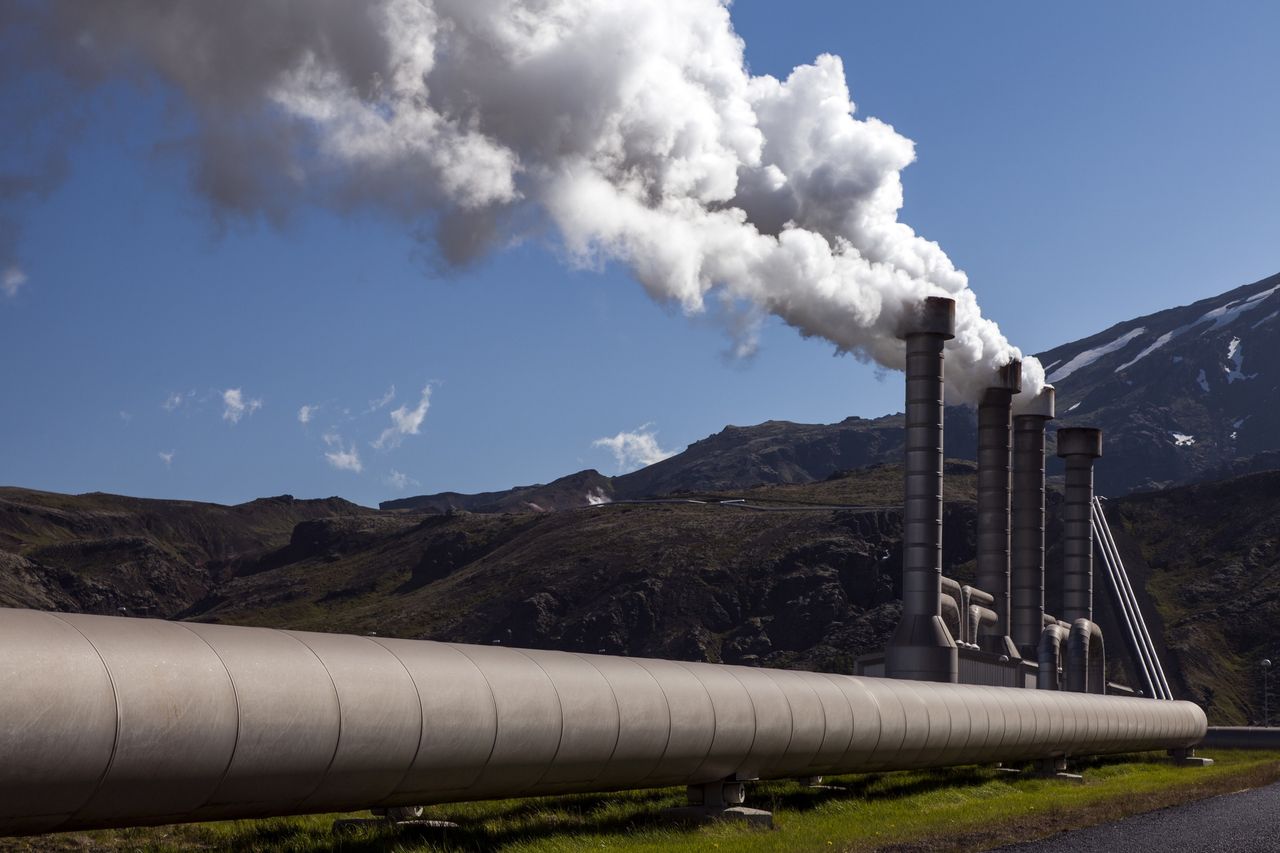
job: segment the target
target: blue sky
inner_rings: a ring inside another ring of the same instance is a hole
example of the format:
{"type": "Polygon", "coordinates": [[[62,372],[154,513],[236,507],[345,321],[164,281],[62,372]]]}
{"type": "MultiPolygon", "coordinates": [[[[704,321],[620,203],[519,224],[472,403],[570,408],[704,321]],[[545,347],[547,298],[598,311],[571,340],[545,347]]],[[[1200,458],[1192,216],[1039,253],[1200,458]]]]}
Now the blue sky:
{"type": "MultiPolygon", "coordinates": [[[[735,360],[721,322],[653,303],[622,269],[571,270],[553,242],[529,242],[443,276],[403,225],[369,214],[303,210],[282,224],[213,216],[190,188],[187,160],[154,141],[174,136],[184,117],[154,86],[140,90],[116,84],[97,94],[59,190],[10,212],[22,225],[17,251],[26,281],[1,298],[0,483],[65,492],[106,491],[144,496],[237,502],[264,495],[343,496],[360,503],[441,490],[476,491],[544,481],[587,467],[618,474],[618,460],[595,440],[647,426],[663,449],[676,450],[723,427],[772,419],[827,422],[900,410],[899,381],[770,321],[755,357],[735,360]],[[415,414],[429,386],[429,405],[415,433],[378,437],[415,414]],[[329,455],[355,448],[363,470],[335,467],[329,455]],[[237,388],[244,410],[236,421],[224,397],[237,388]],[[317,406],[306,425],[297,417],[302,406],[317,406]]],[[[842,56],[859,116],[876,115],[916,142],[918,161],[906,170],[904,220],[943,247],[968,274],[983,306],[1014,342],[1030,353],[1093,333],[1119,320],[1220,292],[1280,271],[1280,111],[1274,88],[1280,77],[1280,6],[1264,2],[1226,4],[829,3],[738,0],[732,13],[753,73],[781,76],[825,51],[842,56]]],[[[4,98],[31,93],[11,81],[4,98]]]]}

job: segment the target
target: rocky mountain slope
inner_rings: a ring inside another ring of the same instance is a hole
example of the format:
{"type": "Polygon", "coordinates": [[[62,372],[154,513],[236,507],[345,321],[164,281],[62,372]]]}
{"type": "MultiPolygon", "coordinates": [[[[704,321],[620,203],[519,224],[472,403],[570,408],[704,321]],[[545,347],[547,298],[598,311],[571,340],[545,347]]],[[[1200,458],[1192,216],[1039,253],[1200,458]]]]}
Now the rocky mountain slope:
{"type": "Polygon", "coordinates": [[[289,496],[261,499],[235,506],[185,501],[149,500],[97,493],[74,496],[12,488],[0,488],[0,605],[101,613],[117,612],[122,607],[135,614],[170,616],[206,594],[216,585],[234,576],[250,561],[289,542],[299,524],[312,519],[341,519],[368,516],[369,510],[335,497],[324,500],[296,500],[289,496]]]}
{"type": "MultiPolygon", "coordinates": [[[[803,424],[775,420],[748,427],[732,426],[696,442],[677,455],[625,475],[608,477],[590,469],[558,479],[549,484],[519,487],[505,491],[467,495],[450,492],[382,502],[380,508],[443,511],[452,508],[478,512],[567,509],[618,500],[628,500],[703,491],[739,490],[766,484],[776,485],[814,483],[839,472],[898,460],[902,455],[904,416],[897,414],[874,419],[851,417],[836,424],[803,424]]],[[[976,419],[973,410],[960,407],[947,408],[947,455],[959,458],[972,458],[976,453],[976,419]]]]}
{"type": "Polygon", "coordinates": [[[1121,323],[1084,340],[1061,346],[1039,355],[1058,391],[1058,425],[1090,425],[1104,428],[1106,464],[1098,467],[1098,489],[1108,495],[1197,480],[1247,465],[1243,460],[1280,447],[1280,408],[1275,402],[1280,382],[1280,274],[1215,297],[1121,323]]]}

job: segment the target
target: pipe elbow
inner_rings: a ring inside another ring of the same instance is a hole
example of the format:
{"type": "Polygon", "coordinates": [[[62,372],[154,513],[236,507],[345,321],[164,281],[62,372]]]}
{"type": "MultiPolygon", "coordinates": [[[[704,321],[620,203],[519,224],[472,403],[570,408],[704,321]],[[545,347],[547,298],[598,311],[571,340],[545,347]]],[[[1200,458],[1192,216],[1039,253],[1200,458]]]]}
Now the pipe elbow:
{"type": "Polygon", "coordinates": [[[1039,669],[1037,677],[1037,689],[1060,690],[1060,673],[1062,661],[1062,651],[1068,637],[1067,631],[1055,622],[1044,626],[1038,645],[1038,659],[1039,669]]]}

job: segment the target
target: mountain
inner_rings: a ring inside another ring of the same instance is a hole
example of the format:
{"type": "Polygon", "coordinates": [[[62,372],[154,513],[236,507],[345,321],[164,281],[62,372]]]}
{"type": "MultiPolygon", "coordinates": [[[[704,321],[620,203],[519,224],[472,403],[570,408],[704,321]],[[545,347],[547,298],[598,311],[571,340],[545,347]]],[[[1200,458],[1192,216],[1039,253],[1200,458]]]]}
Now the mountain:
{"type": "Polygon", "coordinates": [[[315,519],[339,519],[365,516],[373,512],[341,499],[297,500],[287,495],[231,506],[189,501],[152,500],[97,493],[75,496],[13,488],[0,488],[0,605],[113,614],[122,608],[135,614],[171,615],[203,596],[265,552],[287,545],[300,524],[315,519]]]}
{"type": "MultiPolygon", "coordinates": [[[[517,487],[509,490],[468,495],[451,492],[381,502],[383,510],[446,511],[452,509],[487,512],[521,509],[560,510],[618,500],[630,500],[667,495],[738,490],[757,486],[814,483],[840,472],[900,459],[904,447],[904,415],[897,414],[874,419],[851,417],[836,424],[802,424],[785,421],[769,421],[748,427],[730,426],[690,445],[683,452],[631,473],[608,478],[591,469],[556,480],[549,484],[517,487]]],[[[967,459],[976,453],[976,419],[973,411],[962,407],[947,408],[947,449],[948,455],[967,459]]]]}
{"type": "Polygon", "coordinates": [[[1280,383],[1280,274],[1211,298],[1126,321],[1081,341],[1062,345],[1039,355],[1057,392],[1058,426],[1087,425],[1104,428],[1104,458],[1096,468],[1099,492],[1113,494],[1189,482],[1270,464],[1274,452],[1253,464],[1248,459],[1280,449],[1280,408],[1274,404],[1280,383]]]}

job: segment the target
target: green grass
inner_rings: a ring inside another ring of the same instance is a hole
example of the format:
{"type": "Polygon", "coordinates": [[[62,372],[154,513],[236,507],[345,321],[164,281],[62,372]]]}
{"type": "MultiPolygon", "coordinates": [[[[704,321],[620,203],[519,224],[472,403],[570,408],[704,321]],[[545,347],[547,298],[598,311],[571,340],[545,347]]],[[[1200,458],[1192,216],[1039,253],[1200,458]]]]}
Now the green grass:
{"type": "Polygon", "coordinates": [[[660,809],[683,804],[683,791],[674,789],[446,805],[430,808],[426,817],[456,821],[460,827],[449,830],[393,829],[375,821],[334,834],[331,827],[338,814],[68,834],[0,842],[0,850],[142,850],[209,849],[244,851],[394,851],[398,852],[491,850],[512,853],[585,850],[652,851],[861,851],[892,847],[899,850],[979,850],[1280,780],[1280,753],[1213,752],[1217,764],[1208,768],[1177,768],[1156,754],[1093,760],[1083,765],[1085,784],[1035,779],[981,767],[859,775],[827,780],[844,790],[818,790],[790,782],[763,783],[749,788],[747,805],[773,810],[776,829],[767,831],[727,823],[697,828],[676,828],[661,821],[660,809]]]}

